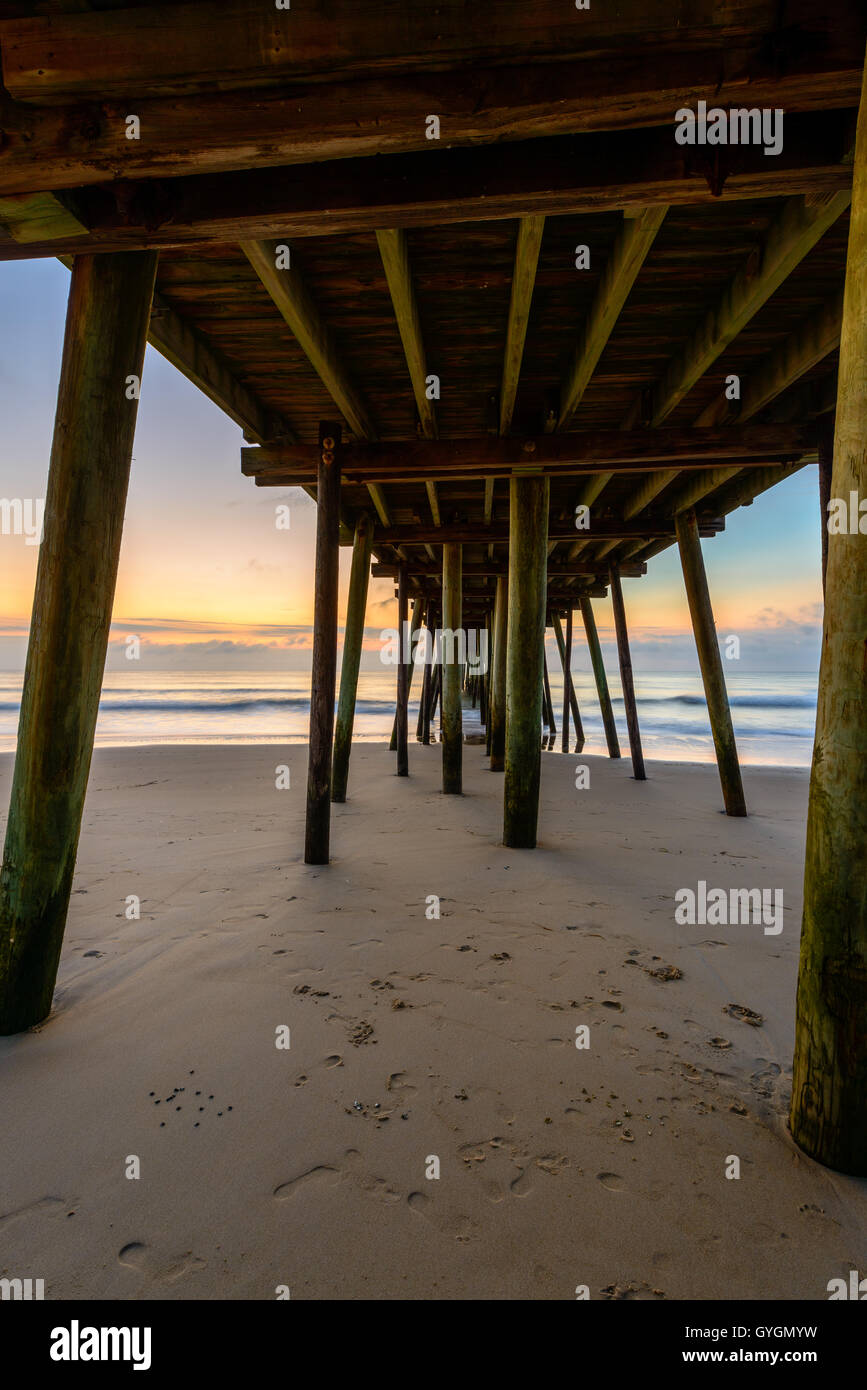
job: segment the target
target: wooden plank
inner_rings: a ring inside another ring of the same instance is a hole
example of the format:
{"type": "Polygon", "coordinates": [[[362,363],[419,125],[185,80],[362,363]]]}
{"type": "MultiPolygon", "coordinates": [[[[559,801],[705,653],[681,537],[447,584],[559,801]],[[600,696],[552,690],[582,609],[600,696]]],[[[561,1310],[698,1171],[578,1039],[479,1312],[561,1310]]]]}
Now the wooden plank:
{"type": "Polygon", "coordinates": [[[518,385],[538,261],[545,222],[543,215],[520,218],[512,281],[500,393],[499,433],[504,436],[510,432],[518,385]]]}
{"type": "MultiPolygon", "coordinates": [[[[85,98],[144,96],[281,83],[320,74],[418,70],[562,59],[589,48],[611,50],[630,41],[666,48],[674,31],[685,45],[699,42],[710,48],[769,33],[778,23],[773,0],[672,0],[662,11],[637,0],[621,0],[616,12],[566,8],[557,0],[537,0],[531,9],[516,0],[496,0],[483,11],[470,11],[462,0],[440,0],[435,9],[380,0],[361,9],[350,0],[331,0],[327,10],[264,6],[257,0],[223,0],[218,7],[202,4],[167,5],[6,21],[2,26],[3,82],[14,99],[45,103],[85,98]]],[[[803,0],[793,0],[786,23],[809,18],[814,29],[821,28],[803,0]]]]}
{"type": "Polygon", "coordinates": [[[41,1022],[50,1012],[75,865],[112,614],[137,409],[125,390],[129,373],[141,378],[157,256],[153,253],[79,260],[74,267],[67,316],[43,532],[40,550],[0,889],[0,1035],[14,1034],[41,1022]]]}
{"type": "Polygon", "coordinates": [[[695,638],[726,812],[730,816],[741,817],[747,814],[737,749],[708,585],[694,511],[690,509],[677,516],[677,535],[688,602],[695,638]]]}
{"type": "Polygon", "coordinates": [[[355,436],[366,439],[375,439],[375,433],[366,405],[346,372],[331,331],[323,320],[299,270],[295,267],[278,269],[280,242],[243,242],[241,248],[288,326],[355,436]]]}
{"type": "MultiPolygon", "coordinates": [[[[637,473],[656,470],[660,463],[676,463],[679,468],[713,468],[723,461],[764,463],[771,459],[814,453],[818,444],[815,426],[809,425],[748,425],[723,428],[671,427],[635,431],[595,430],[565,435],[543,435],[531,438],[481,436],[477,439],[418,440],[358,445],[345,449],[345,477],[357,482],[418,481],[430,478],[505,476],[523,470],[590,474],[598,471],[601,463],[606,470],[637,473]]],[[[315,459],[314,446],[277,443],[241,451],[242,473],[255,478],[301,476],[311,472],[315,459]]]]}
{"type": "MultiPolygon", "coordinates": [[[[457,522],[438,528],[421,525],[399,525],[377,528],[375,546],[378,551],[384,546],[440,545],[452,541],[468,544],[479,544],[479,530],[475,525],[457,522]]],[[[613,538],[617,540],[640,539],[674,538],[674,523],[667,519],[625,521],[605,518],[596,521],[588,535],[588,540],[613,538]]],[[[483,539],[503,544],[509,540],[508,525],[498,522],[486,531],[483,539]]],[[[551,518],[549,536],[559,539],[567,539],[574,535],[574,528],[568,523],[551,518]]],[[[702,518],[702,530],[710,534],[724,528],[719,518],[702,518]]]]}
{"type": "Polygon", "coordinates": [[[664,204],[642,209],[625,220],[604,270],[569,373],[561,388],[561,405],[557,429],[566,429],[572,421],[628,296],[651,248],[668,210],[664,204]]]}
{"type": "Polygon", "coordinates": [[[339,520],[341,428],[337,422],[324,422],[320,427],[320,466],[317,490],[317,512],[310,715],[304,863],[313,865],[328,864],[330,860],[330,801],[332,774],[334,711],[335,704],[339,563],[338,531],[339,520]]]}
{"type": "Polygon", "coordinates": [[[602,66],[595,54],[560,62],[473,70],[473,83],[454,71],[295,83],[290,92],[267,88],[134,100],[143,138],[127,140],[128,93],[112,101],[102,91],[97,102],[68,106],[23,105],[0,96],[0,193],[60,190],[130,179],[164,178],[430,150],[425,117],[437,112],[451,147],[669,124],[675,111],[710,97],[714,106],[784,107],[787,113],[858,106],[865,24],[861,15],[847,29],[839,21],[839,3],[835,23],[822,45],[791,52],[783,72],[758,39],[718,51],[682,48],[656,56],[652,65],[639,52],[613,53],[602,66]]]}
{"type": "Polygon", "coordinates": [[[410,266],[406,233],[400,229],[380,229],[375,233],[404,351],[423,436],[428,439],[436,439],[438,434],[433,401],[429,400],[426,393],[427,366],[418,307],[410,266]]]}
{"type": "Polygon", "coordinates": [[[439,225],[539,215],[582,215],[636,206],[708,204],[723,200],[848,191],[851,185],[849,112],[830,111],[787,116],[785,149],[771,160],[755,145],[727,147],[727,175],[721,188],[711,187],[702,164],[674,142],[671,128],[603,132],[502,144],[484,148],[431,149],[421,154],[384,155],[376,159],[335,160],[311,165],[185,176],[161,181],[129,180],[117,186],[80,189],[78,196],[81,220],[91,229],[89,235],[28,244],[0,241],[0,257],[8,259],[84,251],[188,246],[372,232],[383,228],[439,225]]]}
{"type": "Polygon", "coordinates": [[[26,246],[32,243],[43,243],[55,240],[75,239],[89,234],[89,227],[78,218],[66,203],[52,192],[10,193],[0,197],[0,224],[16,242],[26,246]]]}
{"type": "MultiPolygon", "coordinates": [[[[396,578],[404,567],[408,576],[435,577],[441,573],[441,567],[434,563],[411,561],[404,566],[388,562],[374,563],[371,568],[372,578],[396,578]]],[[[593,577],[607,572],[607,566],[598,566],[591,561],[548,564],[548,581],[567,576],[586,576],[593,577]]],[[[464,577],[498,577],[508,573],[508,561],[504,559],[499,561],[463,562],[462,571],[464,577]]],[[[646,566],[637,563],[630,566],[621,566],[621,574],[625,577],[639,577],[646,573],[646,566]]]]}

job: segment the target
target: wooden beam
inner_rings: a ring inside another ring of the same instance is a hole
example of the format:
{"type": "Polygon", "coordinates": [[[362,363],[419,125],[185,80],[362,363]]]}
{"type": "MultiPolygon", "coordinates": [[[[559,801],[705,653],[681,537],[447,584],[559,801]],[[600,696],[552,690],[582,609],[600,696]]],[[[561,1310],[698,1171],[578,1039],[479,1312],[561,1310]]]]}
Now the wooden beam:
{"type": "Polygon", "coordinates": [[[42,192],[12,193],[0,197],[0,224],[15,241],[26,246],[32,243],[77,238],[88,235],[89,228],[75,214],[62,198],[49,191],[42,192]]]}
{"type": "MultiPolygon", "coordinates": [[[[815,742],[810,787],[790,1125],[795,1142],[812,1158],[836,1170],[861,1177],[867,1176],[867,1000],[867,723],[867,670],[864,659],[864,636],[867,623],[867,556],[863,535],[853,532],[849,531],[829,534],[826,591],[815,742]]],[[[831,495],[842,499],[863,498],[867,484],[867,72],[866,68],[858,125],[841,339],[831,495]]]]}
{"type": "Polygon", "coordinates": [[[74,266],[68,308],[42,539],[40,549],[0,888],[0,1035],[13,1034],[40,1023],[50,1011],[67,916],[92,753],[116,581],[138,401],[128,397],[127,376],[141,378],[157,255],[147,253],[79,259],[74,266]]]}
{"type": "MultiPolygon", "coordinates": [[[[408,715],[409,671],[412,658],[412,646],[408,639],[407,629],[409,624],[408,611],[408,588],[405,567],[400,568],[398,583],[398,609],[399,659],[397,669],[397,690],[395,724],[395,740],[397,756],[397,775],[405,777],[409,775],[408,753],[408,715]]],[[[417,600],[416,608],[420,608],[420,601],[417,600]]]]}
{"type": "Polygon", "coordinates": [[[625,609],[618,567],[612,562],[609,574],[624,703],[634,776],[635,780],[646,780],[646,775],[639,727],[625,609]]]}
{"type": "Polygon", "coordinates": [[[332,333],[324,321],[304,282],[301,272],[295,267],[278,269],[280,243],[260,241],[242,243],[241,248],[287,325],[299,344],[354,435],[362,439],[375,439],[375,433],[366,406],[349,377],[340,358],[332,333]]]}
{"type": "Polygon", "coordinates": [[[529,216],[520,219],[512,280],[500,394],[499,435],[507,435],[511,428],[538,261],[545,222],[544,216],[529,216]]]}
{"type": "MultiPolygon", "coordinates": [[[[375,546],[377,550],[385,546],[440,545],[450,541],[468,544],[480,544],[479,528],[473,524],[456,522],[437,528],[424,525],[377,527],[375,546]]],[[[604,519],[597,521],[588,536],[591,541],[612,537],[616,540],[633,539],[674,539],[674,523],[669,519],[625,521],[604,519]]],[[[487,540],[497,543],[509,542],[509,530],[505,524],[499,522],[482,535],[481,543],[487,540]]],[[[551,519],[549,535],[559,539],[568,539],[575,533],[570,524],[551,519]]],[[[702,519],[701,525],[703,533],[711,534],[723,528],[718,518],[702,519]]]]}
{"type": "Polygon", "coordinates": [[[460,544],[450,542],[443,545],[442,608],[441,689],[442,791],[446,794],[462,794],[462,760],[463,742],[460,680],[461,671],[458,659],[457,638],[463,627],[462,594],[462,554],[460,544]]]}
{"type": "Polygon", "coordinates": [[[566,607],[566,630],[565,637],[559,612],[552,612],[551,617],[564,676],[564,692],[562,738],[562,752],[569,752],[569,721],[570,711],[575,728],[576,738],[575,752],[579,753],[583,750],[585,739],[571,668],[573,617],[571,602],[566,607]]]}
{"type": "Polygon", "coordinates": [[[375,233],[404,351],[423,436],[427,439],[436,439],[438,434],[434,404],[427,396],[426,389],[427,368],[418,307],[410,266],[406,233],[401,229],[379,229],[375,233]]]}
{"type": "MultiPolygon", "coordinates": [[[[350,0],[333,0],[326,16],[316,10],[267,8],[252,0],[224,0],[220,7],[161,5],[10,20],[2,25],[3,82],[14,99],[45,104],[73,99],[140,96],[284,84],[311,76],[472,67],[482,64],[521,64],[533,59],[561,60],[589,49],[607,51],[637,41],[665,52],[675,32],[681,45],[724,50],[726,45],[766,36],[779,22],[771,0],[722,5],[708,0],[677,0],[660,14],[637,0],[622,0],[616,14],[565,10],[558,0],[538,0],[531,12],[522,4],[499,4],[495,16],[469,15],[461,0],[441,0],[434,13],[423,8],[402,9],[397,17],[391,5],[372,5],[362,14],[350,0]]],[[[812,29],[815,44],[830,26],[796,0],[787,10],[787,23],[812,29]]]]}
{"type": "Polygon", "coordinates": [[[509,606],[508,614],[506,724],[503,843],[509,848],[534,848],[537,841],[541,763],[540,735],[546,607],[546,553],[550,492],[549,479],[542,477],[513,478],[510,483],[509,606]]]}
{"type": "MultiPolygon", "coordinates": [[[[397,578],[402,567],[410,577],[436,577],[441,574],[441,567],[434,562],[409,561],[405,565],[389,562],[373,563],[371,572],[373,578],[397,578]]],[[[547,565],[549,581],[562,577],[607,575],[607,566],[599,566],[590,561],[547,565]]],[[[463,562],[462,571],[464,577],[497,577],[508,573],[508,560],[497,561],[463,562]]],[[[646,565],[637,563],[628,567],[621,566],[622,577],[640,577],[646,573],[646,565]]]]}
{"type": "Polygon", "coordinates": [[[490,769],[499,773],[505,770],[506,711],[507,620],[508,616],[508,584],[507,575],[500,575],[497,579],[493,627],[493,644],[490,695],[490,769]]]}
{"type": "Polygon", "coordinates": [[[679,357],[671,364],[654,396],[651,424],[658,427],[669,416],[722,353],[847,208],[852,197],[848,190],[824,197],[797,197],[787,201],[766,236],[757,267],[751,263],[742,269],[727,288],[721,300],[707,315],[679,357]]]}
{"type": "Polygon", "coordinates": [[[330,863],[330,800],[332,777],[332,742],[335,703],[339,558],[338,534],[339,520],[341,430],[337,422],[320,423],[320,464],[317,491],[317,512],[310,718],[304,863],[317,865],[330,863]]]}
{"type": "Polygon", "coordinates": [[[726,155],[729,170],[722,188],[711,187],[700,159],[684,159],[684,148],[675,144],[670,123],[660,129],[604,132],[475,148],[427,150],[422,158],[413,154],[180,177],[168,180],[133,180],[78,191],[79,219],[90,229],[88,235],[22,244],[0,236],[0,258],[9,260],[42,255],[155,247],[177,247],[363,233],[400,225],[405,228],[538,215],[585,215],[635,206],[712,204],[724,200],[849,191],[852,166],[845,161],[850,142],[851,113],[834,111],[787,116],[785,149],[771,160],[753,145],[729,146],[726,155]]]}
{"type": "Polygon", "coordinates": [[[699,660],[726,812],[730,816],[741,817],[747,814],[736,744],[710,596],[694,511],[690,509],[677,516],[677,534],[686,591],[699,660]]]}
{"type": "Polygon", "coordinates": [[[622,309],[666,215],[667,207],[662,204],[642,209],[625,220],[605,267],[569,373],[561,388],[561,406],[557,429],[569,428],[622,309]]]}
{"type": "MultiPolygon", "coordinates": [[[[359,444],[345,450],[346,479],[359,482],[411,482],[431,478],[497,477],[531,469],[578,476],[598,471],[601,463],[610,472],[648,473],[669,462],[679,468],[712,468],[725,461],[763,464],[773,459],[816,452],[816,427],[809,425],[749,425],[718,428],[670,427],[634,431],[598,430],[524,438],[483,436],[477,439],[424,440],[359,444]]],[[[277,443],[241,450],[242,473],[260,480],[307,476],[315,462],[314,446],[277,443]]]]}
{"type": "Polygon", "coordinates": [[[430,150],[425,116],[437,112],[451,147],[669,124],[674,112],[711,96],[714,106],[784,107],[787,113],[857,106],[865,25],[855,0],[845,0],[849,21],[836,1],[821,43],[800,44],[794,27],[785,31],[790,44],[784,63],[779,29],[772,53],[763,33],[715,51],[704,45],[690,50],[679,33],[674,51],[655,50],[652,64],[634,51],[608,54],[603,64],[595,52],[566,61],[475,68],[471,84],[460,71],[294,81],[291,89],[265,88],[135,99],[143,139],[126,139],[129,91],[111,101],[103,90],[95,99],[68,106],[23,105],[0,96],[0,194],[58,190],[128,180],[174,177],[430,150]]]}
{"type": "Polygon", "coordinates": [[[344,803],[346,798],[359,669],[362,649],[370,567],[370,558],[373,530],[369,516],[363,512],[356,521],[345,624],[338,705],[335,730],[331,790],[331,800],[335,803],[344,803]]]}

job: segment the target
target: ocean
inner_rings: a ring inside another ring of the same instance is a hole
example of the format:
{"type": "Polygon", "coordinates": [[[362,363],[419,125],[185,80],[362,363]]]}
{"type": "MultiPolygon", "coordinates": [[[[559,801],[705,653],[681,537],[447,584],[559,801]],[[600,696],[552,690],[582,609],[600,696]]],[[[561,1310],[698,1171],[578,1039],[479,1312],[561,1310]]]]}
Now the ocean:
{"type": "MultiPolygon", "coordinates": [[[[170,743],[301,743],[307,738],[310,680],[307,672],[131,672],[106,673],[96,735],[97,747],[170,743]]],[[[816,712],[816,677],[802,674],[734,674],[726,672],[739,755],[744,764],[806,767],[810,764],[816,712]]],[[[693,673],[635,676],[643,749],[647,758],[694,762],[713,762],[713,749],[700,676],[693,673]]],[[[361,741],[378,742],[389,737],[394,716],[395,669],[360,674],[354,736],[361,741]]],[[[604,735],[591,672],[576,671],[573,676],[585,731],[587,753],[606,753],[604,735]]],[[[22,676],[0,674],[0,751],[14,750],[22,676]]],[[[608,672],[623,755],[628,751],[623,705],[616,673],[608,672]]],[[[562,713],[563,674],[557,675],[549,656],[553,700],[559,730],[562,713]]],[[[414,737],[421,677],[416,670],[410,707],[410,737],[414,737]]]]}

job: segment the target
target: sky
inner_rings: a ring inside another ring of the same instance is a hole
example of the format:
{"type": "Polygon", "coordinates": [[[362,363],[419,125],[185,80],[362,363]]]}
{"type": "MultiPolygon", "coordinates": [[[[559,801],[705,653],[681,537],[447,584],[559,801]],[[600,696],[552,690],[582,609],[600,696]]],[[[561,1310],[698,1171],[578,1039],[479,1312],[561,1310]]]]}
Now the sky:
{"type": "MultiPolygon", "coordinates": [[[[148,347],[142,381],[131,480],[107,668],[127,669],[125,638],[140,637],[142,668],[153,670],[275,670],[309,668],[312,628],[315,505],[298,489],[260,489],[240,474],[241,430],[155,351],[148,347]],[[278,530],[274,507],[289,502],[291,528],[278,530]]],[[[821,628],[820,525],[815,464],[807,467],[728,519],[725,533],[702,543],[718,632],[740,638],[739,672],[811,672],[818,669],[821,628]]],[[[0,498],[40,499],[45,494],[70,273],[54,259],[0,264],[0,498]]],[[[698,670],[677,551],[675,546],[651,561],[645,578],[623,581],[634,665],[638,671],[677,673],[698,670]]],[[[38,550],[22,536],[0,534],[0,672],[23,671],[38,550]]],[[[392,580],[372,580],[368,602],[365,665],[377,666],[381,631],[397,622],[392,580]]],[[[613,621],[609,599],[593,601],[607,661],[613,659],[613,621]]],[[[340,613],[345,611],[351,550],[341,548],[340,613]]],[[[590,669],[585,647],[577,642],[575,669],[590,669]]]]}

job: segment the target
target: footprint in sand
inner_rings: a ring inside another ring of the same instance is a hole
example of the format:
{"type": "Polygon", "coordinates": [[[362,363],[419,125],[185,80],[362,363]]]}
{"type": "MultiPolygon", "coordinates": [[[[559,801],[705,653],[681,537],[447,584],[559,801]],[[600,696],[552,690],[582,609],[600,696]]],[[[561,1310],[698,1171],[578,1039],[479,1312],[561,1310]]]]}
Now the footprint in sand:
{"type": "Polygon", "coordinates": [[[61,1197],[47,1196],[34,1202],[0,1216],[0,1230],[16,1221],[33,1214],[56,1214],[61,1209],[74,1205],[74,1201],[67,1202],[61,1197]]]}
{"type": "Polygon", "coordinates": [[[127,1244],[118,1252],[118,1260],[120,1264],[148,1278],[151,1283],[172,1284],[207,1267],[207,1261],[188,1252],[174,1258],[172,1262],[162,1269],[147,1268],[153,1265],[154,1257],[146,1243],[133,1241],[127,1244]]]}
{"type": "Polygon", "coordinates": [[[421,1191],[413,1191],[407,1198],[408,1204],[412,1210],[430,1222],[443,1234],[448,1235],[461,1242],[468,1242],[471,1238],[472,1224],[466,1216],[453,1217],[437,1211],[434,1201],[421,1191]]]}
{"type": "Polygon", "coordinates": [[[306,1187],[332,1187],[341,1181],[342,1175],[338,1170],[328,1165],[317,1165],[299,1176],[277,1186],[273,1192],[274,1198],[280,1202],[294,1197],[299,1190],[306,1187]]]}
{"type": "Polygon", "coordinates": [[[328,1070],[343,1065],[343,1060],[340,1054],[332,1054],[324,1059],[324,1065],[328,1070]]]}
{"type": "Polygon", "coordinates": [[[606,1189],[613,1191],[620,1191],[624,1189],[625,1185],[624,1179],[619,1175],[609,1172],[605,1172],[597,1174],[598,1179],[606,1189]]]}

